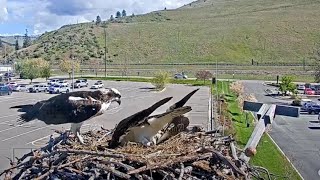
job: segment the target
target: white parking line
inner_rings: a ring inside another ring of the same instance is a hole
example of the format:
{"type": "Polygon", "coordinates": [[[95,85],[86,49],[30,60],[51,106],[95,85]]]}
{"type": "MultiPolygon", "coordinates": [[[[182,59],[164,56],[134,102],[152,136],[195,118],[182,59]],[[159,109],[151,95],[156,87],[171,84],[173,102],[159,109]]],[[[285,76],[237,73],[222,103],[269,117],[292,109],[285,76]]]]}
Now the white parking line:
{"type": "MultiPolygon", "coordinates": [[[[42,137],[35,140],[31,141],[25,144],[27,145],[31,144],[36,146],[35,143],[42,140],[46,139],[50,139],[48,138],[52,135],[49,135],[42,137]]],[[[89,124],[85,124],[81,127],[81,131],[85,131],[85,129],[82,129],[89,126],[89,130],[92,126],[99,126],[97,125],[89,124]]],[[[54,136],[52,137],[55,137],[59,135],[60,134],[55,133],[51,134],[54,136]]],[[[67,129],[65,130],[71,130],[69,129],[71,128],[67,129]]]]}
{"type": "Polygon", "coordinates": [[[26,132],[15,136],[13,136],[9,138],[3,139],[2,142],[10,140],[24,135],[27,134],[40,130],[46,128],[50,127],[49,126],[46,126],[39,128],[29,131],[26,132]]]}
{"type": "Polygon", "coordinates": [[[19,125],[9,128],[5,129],[0,131],[0,133],[5,132],[10,130],[15,129],[19,127],[28,128],[36,128],[36,126],[25,126],[25,124],[21,125],[19,125]]]}

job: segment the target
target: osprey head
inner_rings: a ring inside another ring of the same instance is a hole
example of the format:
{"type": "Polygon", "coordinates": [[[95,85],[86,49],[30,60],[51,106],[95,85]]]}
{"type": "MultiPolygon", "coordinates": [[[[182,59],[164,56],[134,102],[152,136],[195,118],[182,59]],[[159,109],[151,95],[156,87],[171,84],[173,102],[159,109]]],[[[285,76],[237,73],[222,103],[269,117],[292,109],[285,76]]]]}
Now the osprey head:
{"type": "Polygon", "coordinates": [[[113,88],[107,88],[105,89],[100,90],[101,94],[102,92],[102,101],[105,102],[112,102],[116,101],[120,106],[121,102],[121,95],[119,91],[117,89],[113,88]]]}

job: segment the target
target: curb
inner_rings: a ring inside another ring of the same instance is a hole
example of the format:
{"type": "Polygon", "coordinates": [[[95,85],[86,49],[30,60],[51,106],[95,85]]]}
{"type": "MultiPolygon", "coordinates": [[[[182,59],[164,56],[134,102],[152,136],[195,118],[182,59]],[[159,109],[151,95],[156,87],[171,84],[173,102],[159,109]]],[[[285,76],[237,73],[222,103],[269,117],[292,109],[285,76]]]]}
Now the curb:
{"type": "Polygon", "coordinates": [[[285,154],[282,150],[270,135],[269,133],[265,133],[271,140],[276,146],[277,148],[280,152],[286,159],[291,165],[293,168],[295,170],[302,180],[304,180],[303,176],[301,175],[299,171],[298,171],[294,165],[290,160],[285,154]]]}

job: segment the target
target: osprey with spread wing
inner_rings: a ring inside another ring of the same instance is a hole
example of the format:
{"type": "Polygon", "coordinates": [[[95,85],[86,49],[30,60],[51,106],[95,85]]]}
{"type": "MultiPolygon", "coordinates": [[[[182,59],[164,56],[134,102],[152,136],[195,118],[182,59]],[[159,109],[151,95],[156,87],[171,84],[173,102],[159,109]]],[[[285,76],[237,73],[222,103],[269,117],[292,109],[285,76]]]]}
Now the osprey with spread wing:
{"type": "Polygon", "coordinates": [[[166,112],[158,115],[150,116],[156,109],[166,103],[172,99],[172,96],[161,100],[150,107],[139,112],[122,120],[116,127],[113,133],[111,141],[109,143],[109,148],[115,148],[119,145],[123,145],[129,142],[137,142],[142,144],[146,146],[154,145],[159,143],[185,130],[189,124],[189,119],[183,115],[193,110],[190,106],[184,106],[186,102],[190,99],[193,94],[200,89],[196,89],[188,94],[182,99],[173,105],[169,107],[166,112]]]}
{"type": "Polygon", "coordinates": [[[117,102],[120,106],[121,102],[121,94],[117,89],[112,88],[95,91],[79,91],[63,94],[58,95],[51,98],[47,100],[40,101],[33,105],[26,105],[14,106],[10,108],[19,108],[19,112],[26,112],[20,115],[19,123],[23,123],[31,121],[37,119],[49,125],[50,124],[56,125],[60,124],[71,123],[71,130],[77,137],[81,143],[84,143],[83,139],[80,134],[80,129],[84,121],[100,115],[104,113],[108,108],[112,102],[117,102]]]}

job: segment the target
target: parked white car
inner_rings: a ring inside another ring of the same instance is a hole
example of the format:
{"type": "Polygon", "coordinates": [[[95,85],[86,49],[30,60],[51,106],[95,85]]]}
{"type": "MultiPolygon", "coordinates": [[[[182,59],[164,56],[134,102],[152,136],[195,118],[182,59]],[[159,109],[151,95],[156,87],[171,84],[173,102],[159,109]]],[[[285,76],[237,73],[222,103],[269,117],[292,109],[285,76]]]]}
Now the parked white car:
{"type": "Polygon", "coordinates": [[[60,82],[60,80],[58,79],[51,79],[48,84],[49,85],[51,86],[56,84],[60,82]]]}
{"type": "Polygon", "coordinates": [[[28,90],[26,85],[18,85],[14,87],[13,90],[13,91],[22,92],[27,91],[28,90]]]}
{"type": "Polygon", "coordinates": [[[33,86],[34,87],[29,88],[29,92],[37,92],[35,93],[42,92],[47,92],[49,90],[49,86],[45,84],[37,84],[33,86]]]}
{"type": "Polygon", "coordinates": [[[54,85],[49,88],[49,93],[52,94],[61,93],[65,92],[66,93],[70,92],[70,90],[69,86],[65,85],[60,85],[56,84],[58,85],[54,85]]]}
{"type": "Polygon", "coordinates": [[[64,85],[69,86],[69,85],[68,81],[64,80],[62,81],[60,81],[56,84],[60,85],[64,85]]]}
{"type": "Polygon", "coordinates": [[[104,87],[104,83],[103,85],[102,81],[98,81],[92,85],[91,88],[92,89],[96,89],[103,88],[104,87]]]}
{"type": "Polygon", "coordinates": [[[11,82],[7,84],[9,85],[7,86],[11,86],[14,87],[18,85],[16,82],[11,82]]]}
{"type": "Polygon", "coordinates": [[[301,84],[297,84],[297,89],[300,90],[305,90],[305,85],[301,84]]]}
{"type": "Polygon", "coordinates": [[[87,80],[83,79],[78,79],[80,80],[76,80],[73,84],[74,88],[78,88],[87,87],[88,85],[88,84],[87,80]]]}

